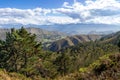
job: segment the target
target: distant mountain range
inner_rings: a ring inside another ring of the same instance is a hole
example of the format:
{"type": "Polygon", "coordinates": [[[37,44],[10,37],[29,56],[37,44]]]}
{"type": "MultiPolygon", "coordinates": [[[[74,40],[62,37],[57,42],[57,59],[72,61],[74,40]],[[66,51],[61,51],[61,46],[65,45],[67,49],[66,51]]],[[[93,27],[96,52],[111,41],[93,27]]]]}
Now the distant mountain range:
{"type": "MultiPolygon", "coordinates": [[[[54,31],[49,31],[38,28],[28,27],[30,28],[26,28],[26,29],[29,33],[36,34],[37,38],[36,40],[38,41],[45,42],[51,42],[56,40],[61,39],[61,38],[66,36],[66,34],[60,32],[54,31]]],[[[6,32],[10,32],[10,29],[2,29],[1,27],[0,32],[0,39],[4,40],[6,36],[6,32]]]]}
{"type": "Polygon", "coordinates": [[[102,35],[106,35],[114,33],[113,31],[92,31],[87,34],[93,34],[102,35]]]}
{"type": "Polygon", "coordinates": [[[101,34],[105,34],[103,33],[108,34],[111,32],[119,31],[120,29],[120,25],[115,25],[101,24],[62,24],[64,25],[60,24],[62,25],[57,24],[51,25],[36,25],[28,24],[30,25],[15,24],[3,24],[5,25],[0,25],[1,27],[6,28],[12,28],[10,27],[20,28],[21,26],[30,27],[34,27],[43,29],[49,31],[56,31],[68,34],[69,35],[84,34],[88,34],[92,32],[99,34],[100,33],[101,34]]]}

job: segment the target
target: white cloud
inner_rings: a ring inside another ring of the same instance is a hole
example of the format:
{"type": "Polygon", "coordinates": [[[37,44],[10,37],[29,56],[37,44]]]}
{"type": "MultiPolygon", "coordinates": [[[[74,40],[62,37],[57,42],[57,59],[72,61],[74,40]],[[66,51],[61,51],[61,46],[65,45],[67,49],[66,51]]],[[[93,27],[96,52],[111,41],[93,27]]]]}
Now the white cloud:
{"type": "Polygon", "coordinates": [[[25,25],[30,24],[40,25],[55,24],[66,24],[75,23],[73,24],[82,23],[93,23],[110,24],[120,24],[120,1],[118,0],[85,0],[85,2],[83,3],[78,2],[75,0],[73,4],[71,4],[68,2],[64,2],[61,8],[51,9],[36,8],[34,9],[25,9],[7,8],[0,8],[0,24],[21,24],[25,25]]]}
{"type": "Polygon", "coordinates": [[[85,23],[89,21],[91,21],[91,23],[95,23],[93,22],[98,23],[107,24],[112,23],[110,24],[115,24],[113,20],[112,22],[111,16],[113,17],[117,24],[120,24],[119,20],[120,16],[120,1],[116,0],[95,0],[97,1],[90,0],[86,0],[84,4],[83,4],[79,2],[77,2],[73,3],[75,4],[69,5],[69,3],[65,2],[63,6],[63,8],[56,9],[56,11],[71,17],[76,19],[80,19],[81,22],[85,23]],[[114,17],[116,14],[118,18],[114,17]],[[106,21],[107,19],[107,23],[106,21]],[[103,21],[105,22],[102,22],[103,21]]]}
{"type": "Polygon", "coordinates": [[[54,16],[50,17],[52,16],[48,17],[47,19],[50,23],[61,24],[66,24],[75,23],[73,24],[79,23],[79,19],[73,19],[69,17],[60,17],[56,16],[52,17],[54,16]]]}
{"type": "Polygon", "coordinates": [[[47,14],[56,14],[58,13],[53,13],[53,10],[51,9],[44,9],[40,8],[30,9],[26,9],[22,10],[24,9],[9,8],[0,8],[0,14],[1,12],[0,19],[0,24],[21,24],[25,25],[30,24],[40,25],[55,24],[67,24],[79,22],[79,20],[77,19],[72,19],[71,17],[65,16],[53,16],[55,15],[51,16],[47,14]]]}
{"type": "Polygon", "coordinates": [[[101,24],[99,23],[106,24],[120,24],[120,15],[116,16],[114,16],[108,17],[110,16],[100,17],[96,17],[92,19],[88,20],[86,20],[87,23],[91,23],[92,22],[98,24],[98,23],[101,24]]]}

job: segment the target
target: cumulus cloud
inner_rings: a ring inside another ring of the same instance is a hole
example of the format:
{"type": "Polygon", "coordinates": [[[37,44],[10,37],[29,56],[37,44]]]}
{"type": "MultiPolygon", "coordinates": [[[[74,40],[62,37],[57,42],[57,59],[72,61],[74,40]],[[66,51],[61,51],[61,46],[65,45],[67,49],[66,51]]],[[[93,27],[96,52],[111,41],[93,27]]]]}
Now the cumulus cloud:
{"type": "Polygon", "coordinates": [[[76,0],[74,0],[74,2],[75,3],[71,4],[68,2],[64,2],[61,8],[49,9],[38,8],[32,9],[25,9],[7,8],[0,8],[0,24],[21,24],[25,25],[29,24],[42,25],[61,24],[69,24],[86,23],[93,23],[98,24],[96,23],[103,24],[120,24],[120,1],[118,0],[85,0],[84,3],[81,3],[76,0]]]}
{"type": "Polygon", "coordinates": [[[57,24],[66,24],[75,23],[79,22],[79,19],[74,19],[68,16],[54,16],[54,14],[58,14],[59,13],[54,13],[52,9],[44,9],[40,8],[30,9],[26,9],[22,10],[24,9],[9,8],[0,8],[0,14],[1,12],[0,19],[0,24],[21,24],[25,25],[29,24],[42,25],[57,24]],[[52,14],[53,16],[48,15],[48,14],[52,14]]]}
{"type": "Polygon", "coordinates": [[[80,21],[84,23],[92,21],[90,22],[93,23],[95,22],[96,23],[109,24],[107,23],[112,24],[115,24],[113,20],[112,22],[112,19],[116,21],[116,23],[120,24],[119,17],[120,19],[120,1],[116,0],[93,0],[95,1],[91,0],[85,0],[84,4],[83,4],[79,2],[75,1],[75,3],[71,5],[69,3],[65,2],[64,1],[63,8],[56,9],[56,11],[71,17],[76,19],[80,19],[80,21]],[[117,17],[114,16],[118,15],[117,16],[117,17]],[[107,22],[106,21],[107,19],[107,22]],[[102,22],[103,21],[105,22],[102,22]]]}

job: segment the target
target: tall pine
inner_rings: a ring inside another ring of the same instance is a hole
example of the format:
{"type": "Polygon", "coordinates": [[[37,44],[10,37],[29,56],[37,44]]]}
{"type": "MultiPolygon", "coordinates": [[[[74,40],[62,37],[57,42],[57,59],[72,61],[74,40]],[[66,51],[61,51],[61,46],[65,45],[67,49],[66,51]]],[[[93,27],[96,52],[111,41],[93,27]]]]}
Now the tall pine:
{"type": "Polygon", "coordinates": [[[25,28],[22,27],[21,29],[17,30],[13,29],[15,28],[11,29],[11,32],[6,33],[6,40],[4,41],[1,40],[0,43],[0,66],[1,68],[5,68],[8,71],[12,71],[24,73],[26,75],[28,75],[31,70],[32,72],[32,70],[34,66],[34,63],[40,58],[36,55],[40,55],[39,54],[41,50],[41,43],[36,42],[35,37],[36,39],[36,35],[32,34],[27,32],[25,28]]]}

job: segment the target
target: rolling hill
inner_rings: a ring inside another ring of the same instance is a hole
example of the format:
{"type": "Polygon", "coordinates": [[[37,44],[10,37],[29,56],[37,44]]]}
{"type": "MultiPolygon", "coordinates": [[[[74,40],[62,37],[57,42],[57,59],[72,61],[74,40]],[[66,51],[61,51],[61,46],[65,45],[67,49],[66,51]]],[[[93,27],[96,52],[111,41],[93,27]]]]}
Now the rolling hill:
{"type": "Polygon", "coordinates": [[[95,34],[83,35],[76,35],[64,38],[60,40],[58,40],[54,42],[49,46],[49,50],[54,51],[58,51],[62,49],[67,47],[74,46],[82,42],[82,43],[85,42],[93,41],[98,40],[102,43],[111,43],[116,45],[120,39],[120,31],[118,31],[118,32],[106,35],[99,35],[95,34]]]}
{"type": "Polygon", "coordinates": [[[62,49],[63,48],[64,48],[76,45],[82,42],[85,42],[94,41],[101,38],[103,36],[99,35],[73,35],[75,36],[67,37],[65,38],[54,42],[49,46],[49,50],[54,51],[58,51],[62,49]]]}

